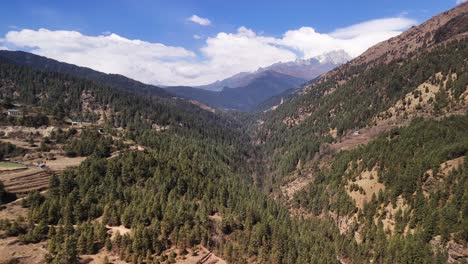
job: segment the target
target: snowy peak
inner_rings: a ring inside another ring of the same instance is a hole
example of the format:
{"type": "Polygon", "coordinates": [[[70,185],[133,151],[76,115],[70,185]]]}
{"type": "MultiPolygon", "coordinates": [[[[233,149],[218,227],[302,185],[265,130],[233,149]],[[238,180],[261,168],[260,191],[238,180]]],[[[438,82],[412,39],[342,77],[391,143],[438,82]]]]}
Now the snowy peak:
{"type": "Polygon", "coordinates": [[[305,81],[311,80],[352,59],[344,50],[336,50],[308,59],[296,59],[295,61],[285,62],[279,62],[266,67],[262,67],[253,72],[242,72],[221,81],[218,81],[214,83],[196,87],[207,90],[219,91],[225,88],[232,88],[243,87],[249,84],[256,79],[261,76],[262,73],[272,71],[293,77],[301,79],[305,81]]]}
{"type": "Polygon", "coordinates": [[[335,50],[312,58],[306,59],[297,59],[294,61],[282,63],[277,63],[265,68],[260,68],[256,73],[269,70],[274,71],[299,78],[307,80],[311,80],[320,75],[338,66],[343,64],[352,59],[350,55],[343,50],[335,50]]]}
{"type": "Polygon", "coordinates": [[[338,65],[343,64],[352,59],[352,57],[347,53],[343,50],[335,50],[312,58],[317,60],[322,64],[326,64],[328,63],[338,65]]]}

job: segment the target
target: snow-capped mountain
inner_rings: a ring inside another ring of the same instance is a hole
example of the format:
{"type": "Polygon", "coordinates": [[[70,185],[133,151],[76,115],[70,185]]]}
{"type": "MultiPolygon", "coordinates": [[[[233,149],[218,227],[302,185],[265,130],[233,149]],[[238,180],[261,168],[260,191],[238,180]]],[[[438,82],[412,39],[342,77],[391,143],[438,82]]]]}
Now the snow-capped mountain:
{"type": "Polygon", "coordinates": [[[308,59],[298,59],[294,61],[286,62],[279,62],[264,68],[260,68],[253,72],[242,72],[221,81],[214,82],[214,83],[196,87],[202,89],[214,91],[219,91],[225,88],[234,88],[243,87],[251,83],[252,81],[261,76],[261,73],[268,71],[273,71],[301,79],[305,82],[311,80],[320,75],[352,59],[344,50],[336,50],[308,59]]]}

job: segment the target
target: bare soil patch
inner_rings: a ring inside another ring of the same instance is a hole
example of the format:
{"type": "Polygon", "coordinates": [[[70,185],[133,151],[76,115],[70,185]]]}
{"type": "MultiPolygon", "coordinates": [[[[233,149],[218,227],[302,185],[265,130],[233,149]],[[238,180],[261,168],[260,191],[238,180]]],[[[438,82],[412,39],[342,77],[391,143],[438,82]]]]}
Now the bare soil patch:
{"type": "Polygon", "coordinates": [[[374,194],[377,196],[380,190],[384,190],[385,188],[384,184],[378,182],[378,168],[374,167],[371,171],[366,170],[361,173],[357,180],[353,182],[349,181],[347,187],[346,185],[346,190],[348,194],[355,202],[358,208],[363,209],[365,204],[371,201],[372,197],[374,194]],[[350,186],[351,184],[355,184],[360,187],[364,191],[359,191],[355,190],[351,191],[350,186]]]}
{"type": "Polygon", "coordinates": [[[367,127],[359,130],[359,134],[354,134],[354,131],[350,131],[338,142],[330,145],[331,149],[336,151],[341,150],[348,150],[353,148],[359,145],[364,145],[371,141],[374,138],[385,132],[389,131],[392,129],[408,123],[408,120],[404,123],[398,124],[388,120],[377,122],[377,125],[371,127],[367,127]]]}
{"type": "Polygon", "coordinates": [[[131,234],[131,229],[127,228],[126,227],[122,225],[118,226],[112,226],[106,225],[106,227],[108,230],[109,228],[108,233],[111,234],[111,238],[114,239],[118,231],[120,234],[121,235],[127,234],[131,234]]]}
{"type": "Polygon", "coordinates": [[[18,200],[5,204],[0,207],[0,219],[16,220],[21,217],[25,219],[27,216],[28,212],[27,208],[23,208],[21,205],[21,200],[23,199],[18,199],[18,200]]]}
{"type": "Polygon", "coordinates": [[[50,160],[46,162],[47,167],[54,171],[62,171],[69,167],[75,167],[80,165],[86,158],[87,157],[72,157],[74,158],[62,156],[58,156],[55,160],[50,160]]]}
{"type": "MultiPolygon", "coordinates": [[[[180,256],[180,253],[179,255],[176,259],[176,263],[179,264],[227,264],[227,262],[218,257],[203,246],[199,246],[197,250],[194,253],[191,249],[187,249],[188,253],[184,256],[180,256]]],[[[174,250],[170,250],[169,252],[174,250]]]]}
{"type": "Polygon", "coordinates": [[[309,173],[305,175],[297,178],[283,186],[280,187],[281,193],[289,200],[293,199],[294,194],[305,188],[309,184],[313,181],[314,177],[314,173],[309,173]]]}
{"type": "Polygon", "coordinates": [[[435,176],[433,170],[431,169],[425,172],[426,179],[423,183],[422,189],[425,196],[428,197],[430,192],[432,192],[437,188],[439,183],[443,182],[445,178],[449,175],[451,171],[459,168],[464,162],[465,156],[462,156],[442,163],[439,167],[440,168],[437,174],[435,176]]]}
{"type": "Polygon", "coordinates": [[[8,263],[9,261],[16,260],[20,263],[28,264],[33,263],[46,263],[44,257],[47,252],[46,246],[47,242],[42,242],[34,244],[23,244],[15,237],[11,237],[4,239],[0,239],[0,263],[8,263]]]}

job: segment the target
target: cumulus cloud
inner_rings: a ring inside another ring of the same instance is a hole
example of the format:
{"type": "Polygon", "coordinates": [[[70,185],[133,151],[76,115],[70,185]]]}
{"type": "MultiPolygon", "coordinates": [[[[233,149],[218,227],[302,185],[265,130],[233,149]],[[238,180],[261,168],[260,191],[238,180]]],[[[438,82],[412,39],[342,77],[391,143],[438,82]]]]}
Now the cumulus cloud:
{"type": "Polygon", "coordinates": [[[377,19],[368,21],[350,26],[344,28],[338,29],[330,34],[334,37],[343,38],[347,39],[362,36],[360,35],[366,34],[366,35],[384,32],[396,32],[402,29],[402,28],[406,28],[416,23],[415,21],[407,18],[401,17],[397,18],[391,18],[377,19]]]}
{"type": "Polygon", "coordinates": [[[194,33],[193,38],[198,40],[202,38],[200,35],[196,34],[195,35],[194,33]]]}
{"type": "MultiPolygon", "coordinates": [[[[213,36],[206,38],[204,46],[196,52],[180,47],[169,46],[159,43],[153,43],[140,40],[132,40],[110,33],[94,36],[84,35],[76,31],[53,31],[45,29],[34,30],[26,29],[8,32],[4,39],[0,39],[0,46],[5,46],[11,49],[22,49],[40,55],[70,63],[91,68],[108,73],[118,73],[148,83],[170,85],[202,85],[226,78],[243,71],[253,71],[261,67],[265,67],[280,61],[284,62],[294,60],[298,58],[306,59],[335,50],[343,49],[353,57],[357,56],[374,44],[399,34],[405,29],[417,23],[413,20],[401,17],[373,20],[343,28],[337,29],[329,33],[321,33],[310,27],[303,27],[285,32],[281,37],[275,37],[265,36],[245,27],[239,27],[234,33],[220,32],[213,36]]],[[[193,35],[195,39],[201,36],[193,35]]]]}
{"type": "Polygon", "coordinates": [[[197,24],[204,26],[207,26],[211,24],[211,21],[209,19],[200,17],[196,15],[192,15],[192,16],[188,18],[188,21],[190,21],[197,24]]]}
{"type": "Polygon", "coordinates": [[[316,32],[314,28],[309,27],[305,27],[295,30],[287,31],[277,43],[292,47],[302,52],[305,58],[313,57],[322,54],[331,50],[336,50],[343,49],[353,57],[358,56],[368,48],[377,43],[399,34],[405,29],[416,24],[416,21],[407,18],[398,17],[396,18],[376,19],[353,25],[348,27],[337,29],[331,33],[325,34],[316,32]]]}
{"type": "Polygon", "coordinates": [[[199,79],[213,80],[219,80],[215,76],[221,73],[225,77],[244,71],[253,71],[260,67],[267,66],[280,61],[290,61],[296,59],[297,55],[289,49],[275,45],[274,46],[275,38],[259,36],[251,30],[241,26],[236,33],[219,33],[215,36],[207,39],[206,44],[201,50],[205,60],[202,75],[199,79]]]}
{"type": "Polygon", "coordinates": [[[193,52],[180,47],[167,46],[159,43],[152,43],[140,40],[131,40],[115,34],[108,34],[96,36],[90,36],[84,35],[76,31],[53,31],[45,29],[33,30],[26,29],[19,31],[11,31],[6,34],[4,42],[18,48],[26,49],[36,54],[56,59],[61,61],[91,68],[108,73],[116,73],[123,74],[142,81],[152,83],[160,83],[166,81],[163,76],[171,75],[171,70],[165,66],[165,62],[180,59],[195,57],[193,52]]]}
{"type": "Polygon", "coordinates": [[[457,5],[467,2],[468,0],[456,0],[456,3],[457,5]]]}

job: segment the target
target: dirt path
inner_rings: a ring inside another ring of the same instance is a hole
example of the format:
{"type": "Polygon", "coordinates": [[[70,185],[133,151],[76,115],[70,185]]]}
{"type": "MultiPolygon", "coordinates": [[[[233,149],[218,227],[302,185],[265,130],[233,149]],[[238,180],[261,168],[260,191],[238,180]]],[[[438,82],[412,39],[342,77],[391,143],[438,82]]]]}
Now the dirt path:
{"type": "Polygon", "coordinates": [[[359,145],[364,145],[376,137],[385,132],[389,131],[394,128],[406,125],[410,122],[404,122],[395,124],[388,122],[384,121],[382,122],[378,122],[376,126],[364,128],[359,130],[359,134],[354,136],[354,131],[350,131],[337,143],[330,145],[331,149],[336,150],[348,150],[353,148],[359,145]]]}
{"type": "Polygon", "coordinates": [[[55,172],[59,172],[64,170],[69,167],[75,167],[80,165],[86,158],[87,157],[77,157],[71,158],[63,156],[59,156],[54,160],[48,160],[46,164],[48,168],[49,168],[55,172]]]}
{"type": "Polygon", "coordinates": [[[204,247],[200,247],[200,251],[194,256],[190,253],[183,257],[179,257],[176,259],[176,263],[179,264],[226,264],[227,262],[220,258],[215,255],[215,254],[204,247]]]}
{"type": "Polygon", "coordinates": [[[333,150],[348,150],[353,148],[359,145],[365,145],[370,141],[383,133],[387,132],[395,128],[401,127],[409,125],[412,120],[417,117],[429,118],[437,120],[441,120],[450,116],[459,115],[463,115],[466,109],[461,109],[436,117],[434,117],[425,113],[417,113],[407,119],[397,118],[399,119],[390,119],[378,120],[375,126],[363,128],[359,130],[359,134],[354,136],[353,131],[348,131],[346,135],[337,143],[330,145],[333,150]]]}

